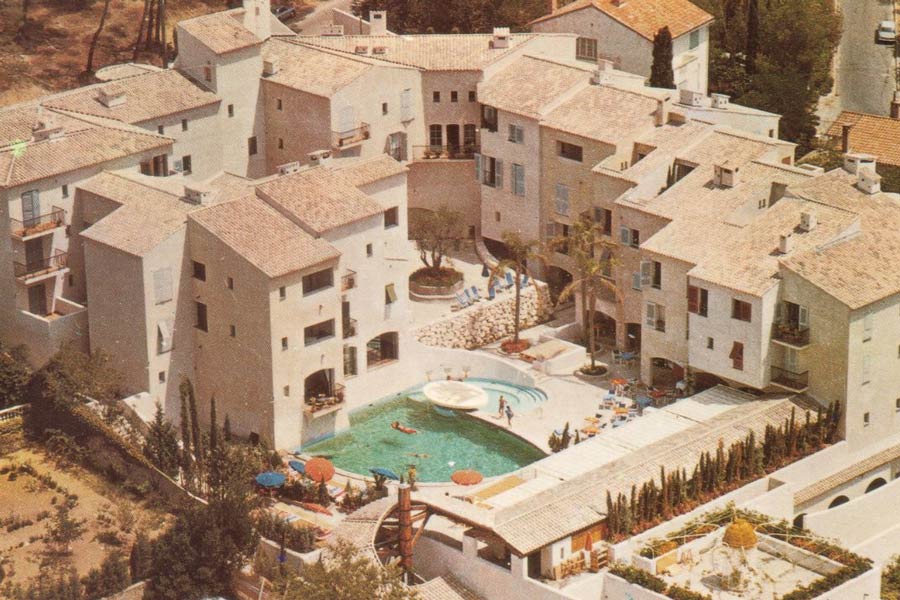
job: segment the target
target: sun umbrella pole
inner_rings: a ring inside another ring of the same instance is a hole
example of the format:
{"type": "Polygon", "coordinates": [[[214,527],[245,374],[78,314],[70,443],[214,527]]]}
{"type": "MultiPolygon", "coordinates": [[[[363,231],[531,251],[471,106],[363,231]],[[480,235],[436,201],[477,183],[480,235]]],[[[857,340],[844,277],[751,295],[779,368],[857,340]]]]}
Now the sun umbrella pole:
{"type": "Polygon", "coordinates": [[[404,483],[399,486],[398,491],[398,512],[399,534],[399,547],[401,564],[408,582],[412,581],[413,558],[413,542],[411,506],[411,488],[409,484],[404,483]]]}

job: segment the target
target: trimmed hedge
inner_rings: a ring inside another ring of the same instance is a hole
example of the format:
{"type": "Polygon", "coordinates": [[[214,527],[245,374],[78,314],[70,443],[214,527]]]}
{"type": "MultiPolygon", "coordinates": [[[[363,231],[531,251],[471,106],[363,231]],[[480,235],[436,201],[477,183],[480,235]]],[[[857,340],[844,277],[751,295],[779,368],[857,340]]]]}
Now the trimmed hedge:
{"type": "Polygon", "coordinates": [[[675,584],[669,585],[661,578],[639,568],[621,563],[617,563],[609,568],[609,573],[617,576],[633,584],[676,600],[712,600],[711,596],[690,590],[675,584]]]}

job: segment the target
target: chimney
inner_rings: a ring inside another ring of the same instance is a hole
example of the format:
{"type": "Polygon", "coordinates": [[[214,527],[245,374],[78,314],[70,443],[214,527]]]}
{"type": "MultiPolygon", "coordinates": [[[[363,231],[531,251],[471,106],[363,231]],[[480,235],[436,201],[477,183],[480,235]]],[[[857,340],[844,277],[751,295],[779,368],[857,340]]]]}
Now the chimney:
{"type": "Polygon", "coordinates": [[[771,207],[785,196],[787,188],[787,184],[773,181],[771,185],[769,197],[767,206],[771,207]]]}
{"type": "Polygon", "coordinates": [[[667,96],[666,98],[657,100],[657,108],[655,112],[655,125],[659,127],[665,125],[668,121],[669,104],[669,99],[667,96]]]}
{"type": "Polygon", "coordinates": [[[711,102],[713,108],[722,109],[727,109],[729,105],[730,101],[730,96],[724,94],[714,93],[710,94],[711,102]]]}
{"type": "Polygon", "coordinates": [[[107,86],[99,89],[97,100],[103,105],[108,108],[113,108],[126,104],[126,96],[125,89],[119,86],[107,86]]]}
{"type": "Polygon", "coordinates": [[[843,124],[842,127],[842,138],[841,149],[842,153],[846,154],[850,152],[850,136],[852,125],[850,124],[843,124]]]}
{"type": "Polygon", "coordinates": [[[243,23],[244,27],[252,32],[261,40],[268,40],[271,36],[271,20],[273,17],[271,13],[271,0],[243,0],[244,15],[243,16],[243,23]]]}
{"type": "Polygon", "coordinates": [[[58,124],[54,115],[41,113],[39,120],[32,125],[32,140],[36,142],[51,140],[61,138],[64,132],[63,127],[58,124]]]}
{"type": "Polygon", "coordinates": [[[280,68],[279,63],[278,57],[272,55],[271,57],[263,61],[263,76],[270,76],[274,75],[278,73],[280,68]]]}
{"type": "Polygon", "coordinates": [[[714,182],[717,187],[732,188],[739,184],[739,168],[730,166],[727,161],[725,163],[714,165],[714,182]]]}
{"type": "Polygon", "coordinates": [[[494,49],[504,49],[509,47],[510,28],[506,27],[494,27],[493,33],[490,47],[494,49]]]}
{"type": "Polygon", "coordinates": [[[861,191],[870,195],[881,193],[881,176],[877,173],[873,167],[867,166],[859,169],[857,173],[857,182],[856,187],[861,191]]]}
{"type": "Polygon", "coordinates": [[[184,188],[184,193],[186,201],[192,204],[202,206],[207,206],[211,204],[213,193],[212,188],[199,183],[192,183],[189,187],[187,184],[184,188]]]}
{"type": "Polygon", "coordinates": [[[874,171],[876,167],[876,160],[874,156],[861,153],[846,153],[844,156],[844,161],[843,166],[844,170],[852,174],[858,174],[860,168],[870,166],[874,171]]]}
{"type": "Polygon", "coordinates": [[[781,254],[786,254],[790,253],[793,248],[793,237],[791,233],[787,233],[789,234],[780,235],[778,249],[781,254]]]}
{"type": "Polygon", "coordinates": [[[678,91],[680,95],[679,99],[681,104],[693,107],[702,107],[703,93],[698,92],[687,89],[682,89],[678,91]]]}
{"type": "Polygon", "coordinates": [[[330,162],[331,158],[331,150],[318,150],[313,152],[308,155],[309,163],[312,166],[322,166],[326,165],[330,162]]]}
{"type": "Polygon", "coordinates": [[[598,59],[597,64],[591,76],[591,84],[598,85],[609,83],[613,69],[614,70],[612,62],[604,59],[598,59]]]}
{"type": "Polygon", "coordinates": [[[809,232],[815,229],[817,225],[817,217],[815,213],[809,211],[805,211],[801,213],[800,229],[805,232],[809,232]]]}
{"type": "Polygon", "coordinates": [[[280,175],[288,175],[299,171],[301,166],[299,161],[294,161],[289,163],[288,163],[277,166],[277,170],[280,175]]]}
{"type": "Polygon", "coordinates": [[[387,28],[387,11],[383,10],[374,11],[374,10],[370,12],[369,23],[370,21],[370,28],[369,35],[386,35],[388,31],[387,28]]]}
{"type": "Polygon", "coordinates": [[[896,119],[900,119],[900,91],[895,91],[890,107],[890,117],[896,119]]]}

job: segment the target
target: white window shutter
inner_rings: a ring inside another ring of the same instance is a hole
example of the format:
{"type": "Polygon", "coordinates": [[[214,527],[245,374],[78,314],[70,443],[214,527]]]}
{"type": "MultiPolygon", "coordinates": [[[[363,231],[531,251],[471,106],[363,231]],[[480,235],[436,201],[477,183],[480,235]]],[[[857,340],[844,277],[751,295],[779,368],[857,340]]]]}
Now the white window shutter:
{"type": "Polygon", "coordinates": [[[632,274],[632,288],[635,290],[642,290],[641,279],[641,275],[638,271],[632,274]]]}
{"type": "Polygon", "coordinates": [[[478,153],[474,153],[473,158],[474,156],[475,172],[475,177],[476,181],[481,182],[482,178],[482,156],[478,153]]]}
{"type": "Polygon", "coordinates": [[[503,188],[503,161],[498,159],[499,160],[495,160],[495,186],[498,190],[503,188]]]}
{"type": "Polygon", "coordinates": [[[547,240],[553,239],[556,235],[556,225],[553,221],[545,225],[545,232],[547,240]]]}
{"type": "Polygon", "coordinates": [[[646,305],[646,326],[655,328],[656,324],[656,305],[649,301],[646,305]]]}
{"type": "Polygon", "coordinates": [[[173,347],[174,321],[171,318],[158,322],[158,353],[162,354],[171,351],[173,347]]]}
{"type": "Polygon", "coordinates": [[[157,270],[152,273],[154,290],[155,303],[158,304],[166,302],[172,299],[173,295],[171,270],[169,267],[157,270]]]}
{"type": "Polygon", "coordinates": [[[620,240],[623,245],[630,245],[631,241],[631,236],[630,229],[624,226],[620,227],[620,240]]]}
{"type": "Polygon", "coordinates": [[[651,261],[641,261],[640,265],[641,279],[642,286],[646,286],[651,284],[652,282],[653,267],[651,261]]]}
{"type": "Polygon", "coordinates": [[[805,306],[799,305],[799,314],[798,319],[800,327],[808,327],[808,308],[805,306]]]}

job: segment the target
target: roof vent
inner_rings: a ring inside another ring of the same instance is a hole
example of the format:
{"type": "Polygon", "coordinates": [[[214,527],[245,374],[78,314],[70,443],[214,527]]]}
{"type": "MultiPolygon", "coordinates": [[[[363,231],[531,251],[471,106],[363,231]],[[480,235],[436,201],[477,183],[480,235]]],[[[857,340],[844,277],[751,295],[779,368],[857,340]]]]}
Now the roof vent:
{"type": "Polygon", "coordinates": [[[496,49],[503,49],[509,47],[510,31],[509,27],[494,27],[490,47],[496,49]]]}
{"type": "Polygon", "coordinates": [[[43,118],[35,123],[32,127],[32,139],[36,142],[57,139],[62,137],[64,132],[63,127],[57,123],[51,115],[46,118],[43,118]]]}
{"type": "Polygon", "coordinates": [[[657,99],[657,108],[654,114],[655,125],[659,127],[666,125],[669,119],[669,97],[657,99]]]}
{"type": "Polygon", "coordinates": [[[739,183],[739,167],[732,166],[726,161],[725,163],[714,165],[714,182],[716,186],[730,188],[736,187],[739,183]]]}
{"type": "Polygon", "coordinates": [[[681,104],[693,107],[701,107],[703,102],[703,93],[687,89],[682,89],[679,91],[680,97],[680,102],[681,104]]]}
{"type": "Polygon", "coordinates": [[[801,213],[801,217],[800,228],[802,231],[809,232],[813,230],[817,225],[817,215],[813,212],[806,211],[801,213]]]}
{"type": "Polygon", "coordinates": [[[386,47],[384,46],[374,46],[372,49],[372,54],[375,55],[382,55],[386,54],[386,47]]]}
{"type": "Polygon", "coordinates": [[[263,61],[263,76],[271,76],[277,74],[279,71],[279,62],[277,57],[273,56],[268,59],[263,61]]]}
{"type": "Polygon", "coordinates": [[[870,195],[881,193],[881,176],[871,167],[867,166],[857,171],[857,182],[856,187],[861,191],[870,195]]]}
{"type": "Polygon", "coordinates": [[[213,192],[212,188],[206,186],[198,183],[194,183],[189,186],[184,186],[184,193],[186,201],[194,205],[207,206],[211,203],[213,192]]]}
{"type": "Polygon", "coordinates": [[[843,166],[846,171],[852,174],[857,174],[860,168],[866,167],[870,167],[874,170],[876,167],[876,158],[872,155],[860,153],[848,153],[844,155],[844,161],[843,166]]]}
{"type": "Polygon", "coordinates": [[[599,85],[609,83],[614,66],[611,60],[598,59],[597,64],[591,76],[591,83],[594,85],[599,85]]]}
{"type": "Polygon", "coordinates": [[[360,55],[364,55],[368,53],[368,46],[358,45],[354,47],[354,53],[360,55]]]}
{"type": "Polygon", "coordinates": [[[309,161],[310,165],[315,166],[321,166],[325,165],[329,163],[331,159],[331,150],[316,150],[318,151],[311,152],[308,156],[309,161]]]}
{"type": "Polygon", "coordinates": [[[780,235],[778,249],[781,254],[787,254],[791,252],[793,248],[793,237],[791,233],[787,233],[789,234],[780,235]]]}
{"type": "Polygon", "coordinates": [[[723,94],[715,93],[710,94],[711,102],[713,108],[722,109],[728,109],[730,102],[730,96],[723,94]]]}
{"type": "Polygon", "coordinates": [[[322,27],[320,31],[320,35],[326,37],[340,37],[344,35],[344,26],[341,24],[329,24],[322,27]]]}
{"type": "Polygon", "coordinates": [[[279,175],[287,175],[298,172],[301,166],[299,161],[295,161],[280,165],[277,168],[279,175]]]}
{"type": "Polygon", "coordinates": [[[97,100],[103,105],[108,108],[113,108],[126,104],[126,94],[124,88],[117,86],[107,86],[99,89],[97,100]]]}

